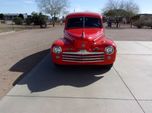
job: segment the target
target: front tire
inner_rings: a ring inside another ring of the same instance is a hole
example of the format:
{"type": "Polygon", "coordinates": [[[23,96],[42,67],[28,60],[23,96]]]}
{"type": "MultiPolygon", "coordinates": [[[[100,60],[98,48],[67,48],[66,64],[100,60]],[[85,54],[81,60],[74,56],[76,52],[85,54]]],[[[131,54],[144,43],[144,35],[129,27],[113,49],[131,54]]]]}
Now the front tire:
{"type": "Polygon", "coordinates": [[[54,63],[54,67],[57,68],[63,68],[65,66],[58,64],[54,63]]]}
{"type": "Polygon", "coordinates": [[[105,68],[107,69],[111,69],[113,66],[113,64],[108,64],[110,65],[106,65],[105,68]]]}

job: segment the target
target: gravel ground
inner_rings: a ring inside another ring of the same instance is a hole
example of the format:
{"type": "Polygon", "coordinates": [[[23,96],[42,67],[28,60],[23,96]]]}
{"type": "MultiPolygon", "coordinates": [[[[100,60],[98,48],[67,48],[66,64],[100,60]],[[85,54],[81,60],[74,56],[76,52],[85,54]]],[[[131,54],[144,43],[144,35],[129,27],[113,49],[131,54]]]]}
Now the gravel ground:
{"type": "MultiPolygon", "coordinates": [[[[23,31],[13,33],[4,35],[0,35],[0,86],[0,98],[4,96],[12,87],[30,71],[49,53],[49,49],[51,45],[55,39],[61,37],[63,33],[63,27],[59,26],[56,26],[58,27],[47,29],[38,29],[23,31]]],[[[152,41],[152,34],[151,29],[106,29],[106,35],[110,38],[114,40],[121,41],[152,41]]]]}

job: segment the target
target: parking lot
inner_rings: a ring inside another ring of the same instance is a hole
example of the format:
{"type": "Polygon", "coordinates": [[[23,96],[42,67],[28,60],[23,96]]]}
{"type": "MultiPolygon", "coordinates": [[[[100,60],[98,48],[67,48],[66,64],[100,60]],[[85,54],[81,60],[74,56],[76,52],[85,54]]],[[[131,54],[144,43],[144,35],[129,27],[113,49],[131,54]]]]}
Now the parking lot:
{"type": "Polygon", "coordinates": [[[15,87],[0,100],[0,113],[69,113],[152,113],[152,53],[152,36],[151,29],[107,29],[106,34],[115,41],[118,47],[118,51],[117,58],[116,62],[111,70],[108,70],[102,67],[72,67],[58,68],[54,66],[51,60],[48,49],[52,43],[55,39],[62,35],[62,28],[57,28],[41,31],[37,30],[27,31],[1,36],[0,40],[3,40],[3,45],[1,44],[1,49],[0,49],[3,54],[1,54],[1,66],[4,68],[1,68],[0,72],[5,74],[9,72],[9,75],[17,75],[16,78],[19,76],[24,76],[17,81],[15,87]],[[5,45],[9,42],[8,39],[9,38],[14,41],[10,48],[5,45]],[[14,42],[18,40],[18,44],[14,42]],[[12,50],[12,53],[7,51],[12,50]],[[33,60],[37,60],[34,63],[33,60]],[[8,64],[5,67],[4,64],[8,64]],[[36,37],[35,41],[33,38],[36,37]],[[32,65],[31,63],[35,64],[36,65],[32,65]]]}

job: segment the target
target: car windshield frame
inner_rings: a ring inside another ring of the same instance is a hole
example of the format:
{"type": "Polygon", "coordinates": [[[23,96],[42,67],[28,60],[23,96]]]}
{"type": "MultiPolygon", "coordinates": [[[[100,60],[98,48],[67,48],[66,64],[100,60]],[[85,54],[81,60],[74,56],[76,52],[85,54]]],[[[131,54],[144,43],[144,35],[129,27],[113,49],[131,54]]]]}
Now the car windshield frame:
{"type": "Polygon", "coordinates": [[[69,29],[84,28],[103,28],[102,19],[97,17],[72,17],[74,18],[69,18],[67,22],[66,28],[69,29]],[[71,21],[77,21],[75,23],[71,21]],[[70,23],[72,24],[69,24],[70,23]]]}

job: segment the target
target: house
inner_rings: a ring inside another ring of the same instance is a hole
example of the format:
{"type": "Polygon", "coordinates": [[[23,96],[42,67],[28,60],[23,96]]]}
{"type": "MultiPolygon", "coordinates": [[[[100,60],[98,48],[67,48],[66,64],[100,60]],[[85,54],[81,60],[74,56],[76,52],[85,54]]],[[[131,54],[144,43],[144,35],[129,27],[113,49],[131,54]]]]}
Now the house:
{"type": "MultiPolygon", "coordinates": [[[[10,21],[17,17],[18,16],[20,15],[17,13],[6,13],[8,14],[4,14],[4,17],[7,22],[7,20],[10,21]]],[[[26,13],[23,14],[24,18],[27,18],[28,14],[26,13]]]]}

